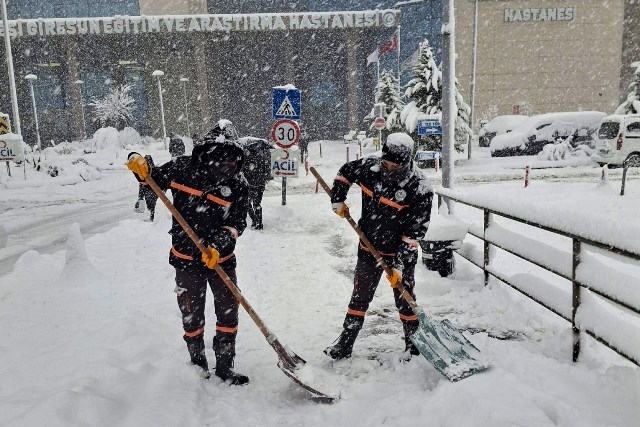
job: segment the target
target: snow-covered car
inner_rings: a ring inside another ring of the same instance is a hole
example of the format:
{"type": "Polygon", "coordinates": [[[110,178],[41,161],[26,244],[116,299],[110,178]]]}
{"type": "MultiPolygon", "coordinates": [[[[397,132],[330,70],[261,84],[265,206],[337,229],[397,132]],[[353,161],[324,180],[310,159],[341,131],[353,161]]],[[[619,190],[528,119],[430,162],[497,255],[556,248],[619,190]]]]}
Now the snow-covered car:
{"type": "Polygon", "coordinates": [[[635,166],[640,166],[640,115],[611,115],[603,119],[598,130],[596,140],[596,150],[592,157],[592,159],[602,166],[605,164],[614,165],[622,165],[625,161],[629,161],[635,166]]]}
{"type": "Polygon", "coordinates": [[[479,146],[484,147],[489,147],[492,139],[496,136],[511,132],[515,128],[526,122],[529,118],[529,116],[519,115],[502,115],[494,118],[483,126],[478,133],[479,142],[479,146]]]}
{"type": "Polygon", "coordinates": [[[535,155],[542,151],[545,145],[564,140],[573,135],[572,145],[588,144],[593,145],[593,137],[600,123],[606,114],[601,112],[593,111],[569,112],[550,113],[533,116],[524,123],[517,127],[511,132],[494,137],[490,144],[491,156],[496,157],[518,155],[535,155]]]}

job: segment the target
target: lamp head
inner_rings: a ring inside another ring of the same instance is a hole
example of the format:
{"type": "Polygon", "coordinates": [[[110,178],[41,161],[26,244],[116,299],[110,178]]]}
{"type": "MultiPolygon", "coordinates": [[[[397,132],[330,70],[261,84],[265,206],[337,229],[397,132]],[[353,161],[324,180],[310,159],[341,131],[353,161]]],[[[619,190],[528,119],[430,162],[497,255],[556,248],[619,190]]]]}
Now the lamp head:
{"type": "Polygon", "coordinates": [[[34,74],[27,74],[25,77],[25,79],[29,81],[33,81],[37,80],[37,76],[34,74]]]}
{"type": "Polygon", "coordinates": [[[160,77],[164,76],[164,72],[160,70],[155,70],[154,72],[153,70],[152,76],[156,77],[160,77]]]}

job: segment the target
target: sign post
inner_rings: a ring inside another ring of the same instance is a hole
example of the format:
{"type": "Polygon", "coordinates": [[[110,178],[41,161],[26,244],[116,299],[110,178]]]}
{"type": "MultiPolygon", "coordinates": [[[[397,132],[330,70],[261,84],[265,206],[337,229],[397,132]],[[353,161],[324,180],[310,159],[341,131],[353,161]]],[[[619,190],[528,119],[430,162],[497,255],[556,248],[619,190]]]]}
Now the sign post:
{"type": "Polygon", "coordinates": [[[272,116],[274,120],[277,120],[272,127],[271,136],[273,141],[278,147],[283,148],[278,153],[272,152],[272,176],[282,176],[282,206],[286,205],[286,185],[288,176],[298,177],[298,169],[297,156],[290,156],[289,148],[298,143],[300,136],[300,128],[296,120],[300,120],[301,116],[301,94],[299,89],[289,83],[288,85],[272,88],[272,116]],[[280,157],[274,159],[275,155],[280,157]]]}

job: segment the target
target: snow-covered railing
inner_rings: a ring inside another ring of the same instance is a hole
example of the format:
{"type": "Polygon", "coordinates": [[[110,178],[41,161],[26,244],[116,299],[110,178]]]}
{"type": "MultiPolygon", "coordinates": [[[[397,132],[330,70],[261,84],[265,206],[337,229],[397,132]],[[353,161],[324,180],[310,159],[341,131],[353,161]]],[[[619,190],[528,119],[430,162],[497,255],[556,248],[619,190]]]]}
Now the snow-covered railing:
{"type": "Polygon", "coordinates": [[[463,195],[447,189],[436,190],[439,206],[443,197],[479,210],[483,211],[483,227],[470,225],[468,233],[484,242],[482,251],[468,243],[463,244],[457,253],[484,271],[485,286],[489,281],[489,276],[494,277],[571,323],[573,330],[573,362],[577,361],[580,353],[580,331],[584,332],[640,367],[640,280],[605,264],[590,252],[597,251],[606,255],[616,254],[628,260],[640,261],[640,252],[635,248],[626,248],[557,227],[541,224],[529,218],[524,218],[494,207],[482,206],[476,201],[465,200],[463,195]],[[564,289],[531,274],[523,273],[508,275],[491,265],[494,252],[490,247],[495,247],[571,282],[571,289],[564,289]],[[504,228],[495,222],[494,215],[572,239],[572,251],[566,251],[504,228]]]}

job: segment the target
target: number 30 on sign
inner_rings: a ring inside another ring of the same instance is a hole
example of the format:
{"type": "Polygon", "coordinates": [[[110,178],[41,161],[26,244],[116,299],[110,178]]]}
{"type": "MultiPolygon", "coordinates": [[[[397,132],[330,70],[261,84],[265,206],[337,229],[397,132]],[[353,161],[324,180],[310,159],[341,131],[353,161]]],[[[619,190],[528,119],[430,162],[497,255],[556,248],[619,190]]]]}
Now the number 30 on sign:
{"type": "Polygon", "coordinates": [[[282,119],[275,122],[272,128],[271,134],[273,142],[280,148],[289,148],[296,144],[300,137],[300,130],[299,126],[295,121],[288,119],[282,119]]]}

